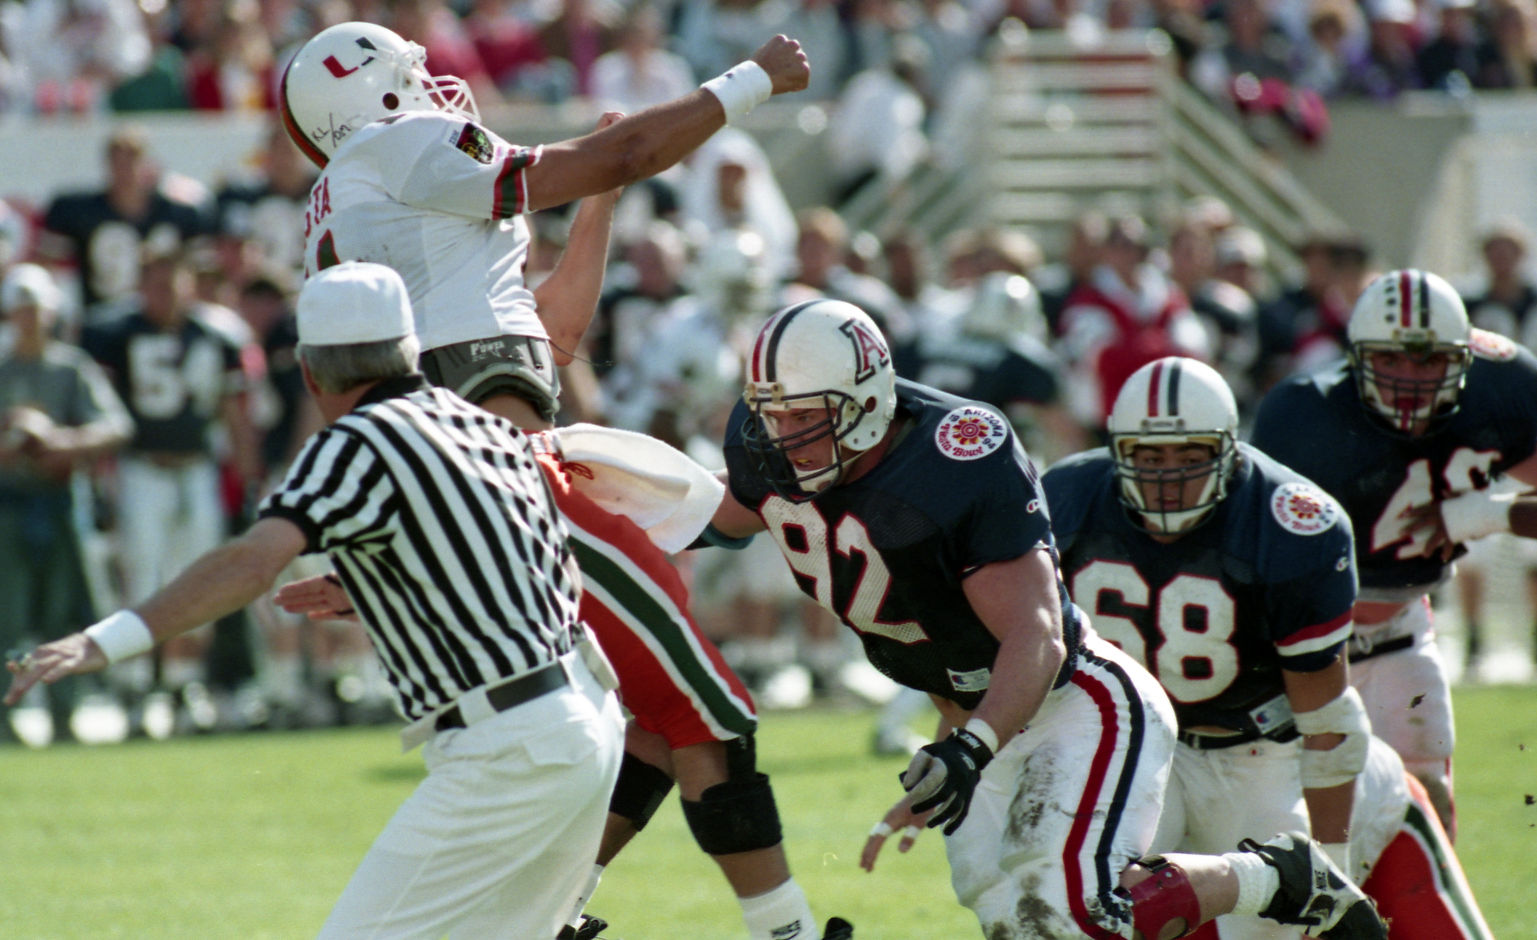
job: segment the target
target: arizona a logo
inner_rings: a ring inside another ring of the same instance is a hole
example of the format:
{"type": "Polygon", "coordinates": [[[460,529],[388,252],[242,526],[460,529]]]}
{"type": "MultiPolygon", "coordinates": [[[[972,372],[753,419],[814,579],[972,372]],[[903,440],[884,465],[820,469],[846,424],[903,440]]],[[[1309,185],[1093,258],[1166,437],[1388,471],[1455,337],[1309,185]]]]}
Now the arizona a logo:
{"type": "Polygon", "coordinates": [[[878,366],[889,362],[890,354],[883,340],[858,320],[850,319],[841,325],[839,329],[850,339],[854,349],[855,374],[854,379],[855,383],[863,382],[874,375],[878,366]]]}

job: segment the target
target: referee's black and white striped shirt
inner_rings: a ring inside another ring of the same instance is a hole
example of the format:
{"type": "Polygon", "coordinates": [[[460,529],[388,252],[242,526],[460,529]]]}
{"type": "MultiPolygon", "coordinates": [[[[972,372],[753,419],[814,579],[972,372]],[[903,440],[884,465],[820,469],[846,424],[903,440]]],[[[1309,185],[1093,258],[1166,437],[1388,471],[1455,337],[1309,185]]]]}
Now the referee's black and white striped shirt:
{"type": "Polygon", "coordinates": [[[580,583],[566,543],[566,531],[525,436],[512,425],[415,376],[384,381],[366,393],[354,410],[311,437],[279,487],[263,502],[259,515],[282,517],[302,527],[310,550],[327,552],[367,628],[393,684],[401,713],[409,720],[420,718],[477,686],[509,678],[551,662],[574,647],[580,583]]]}

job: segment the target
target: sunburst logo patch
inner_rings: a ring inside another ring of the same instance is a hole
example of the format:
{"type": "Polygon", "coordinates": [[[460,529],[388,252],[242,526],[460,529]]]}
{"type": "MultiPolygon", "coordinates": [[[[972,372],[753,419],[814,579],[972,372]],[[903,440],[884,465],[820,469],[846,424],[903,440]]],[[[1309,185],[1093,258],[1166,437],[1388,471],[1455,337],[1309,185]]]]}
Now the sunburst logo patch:
{"type": "Polygon", "coordinates": [[[1334,500],[1316,488],[1302,483],[1290,482],[1277,488],[1271,499],[1272,513],[1284,529],[1302,535],[1315,535],[1326,531],[1337,523],[1341,509],[1334,500]]]}
{"type": "Polygon", "coordinates": [[[1007,438],[1008,427],[1000,416],[984,408],[972,404],[953,409],[940,422],[936,431],[936,443],[940,451],[950,458],[958,460],[973,460],[986,456],[1002,447],[1007,438]]]}

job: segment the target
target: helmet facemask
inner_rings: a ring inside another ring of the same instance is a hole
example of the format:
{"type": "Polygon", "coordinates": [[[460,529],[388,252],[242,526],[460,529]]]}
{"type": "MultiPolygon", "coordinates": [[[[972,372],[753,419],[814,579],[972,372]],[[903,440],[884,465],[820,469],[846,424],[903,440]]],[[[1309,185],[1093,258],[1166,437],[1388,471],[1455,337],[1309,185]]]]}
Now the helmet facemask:
{"type": "Polygon", "coordinates": [[[1189,531],[1207,520],[1215,508],[1226,496],[1236,464],[1237,444],[1232,434],[1224,429],[1190,433],[1124,433],[1111,435],[1110,445],[1116,464],[1119,497],[1134,522],[1152,533],[1173,535],[1189,531]],[[1209,449],[1212,456],[1205,461],[1168,467],[1142,467],[1137,464],[1137,448],[1162,445],[1201,446],[1209,449]],[[1158,494],[1168,486],[1178,486],[1179,501],[1176,508],[1164,508],[1161,504],[1149,505],[1147,488],[1158,494]],[[1194,480],[1204,480],[1201,489],[1189,505],[1185,504],[1187,488],[1194,480]]]}
{"type": "Polygon", "coordinates": [[[778,383],[750,383],[743,397],[753,417],[742,426],[743,444],[757,471],[776,494],[793,502],[806,501],[842,481],[859,457],[884,435],[877,435],[864,447],[853,446],[870,439],[870,435],[858,433],[870,425],[866,418],[877,409],[873,398],[863,404],[846,393],[831,389],[795,396],[786,396],[778,383]],[[802,469],[797,467],[791,455],[802,448],[831,439],[831,458],[826,465],[802,469]],[[802,410],[820,411],[825,415],[823,419],[808,426],[781,431],[782,414],[802,410]]]}
{"type": "Polygon", "coordinates": [[[1400,342],[1364,341],[1352,343],[1350,354],[1360,399],[1370,412],[1387,424],[1389,430],[1398,435],[1410,437],[1433,433],[1442,429],[1460,409],[1460,394],[1473,358],[1472,352],[1466,344],[1434,342],[1433,336],[1406,336],[1400,342]],[[1438,356],[1445,357],[1445,366],[1440,376],[1419,379],[1386,374],[1376,366],[1376,353],[1400,355],[1417,364],[1423,364],[1438,356]]]}

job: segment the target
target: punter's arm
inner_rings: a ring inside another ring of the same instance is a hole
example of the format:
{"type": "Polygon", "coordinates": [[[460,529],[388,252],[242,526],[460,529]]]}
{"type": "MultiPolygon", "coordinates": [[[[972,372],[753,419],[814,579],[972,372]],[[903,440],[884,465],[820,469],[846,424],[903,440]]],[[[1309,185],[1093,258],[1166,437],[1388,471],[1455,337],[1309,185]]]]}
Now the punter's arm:
{"type": "Polygon", "coordinates": [[[754,104],[770,96],[804,89],[809,81],[809,66],[798,42],[782,36],[773,37],[756,51],[750,60],[757,69],[738,67],[678,99],[648,108],[585,136],[545,146],[539,162],[524,171],[529,210],[547,208],[645,179],[675,165],[731,120],[744,115],[754,104]]]}

